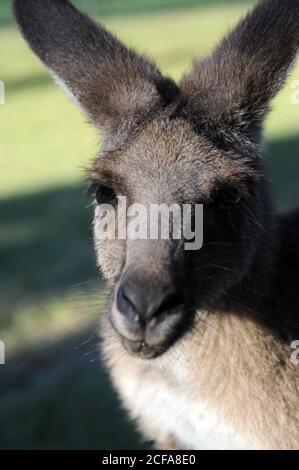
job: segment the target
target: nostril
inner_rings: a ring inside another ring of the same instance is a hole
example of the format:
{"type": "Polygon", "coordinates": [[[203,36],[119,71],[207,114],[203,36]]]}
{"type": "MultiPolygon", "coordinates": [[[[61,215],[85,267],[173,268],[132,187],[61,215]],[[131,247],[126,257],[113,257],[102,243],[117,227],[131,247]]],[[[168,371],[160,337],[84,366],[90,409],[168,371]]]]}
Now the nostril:
{"type": "Polygon", "coordinates": [[[116,303],[119,313],[125,317],[128,322],[127,325],[131,328],[143,327],[152,320],[159,321],[159,324],[163,319],[164,315],[173,313],[184,304],[183,294],[180,289],[175,289],[174,285],[168,286],[164,284],[157,285],[157,283],[147,283],[141,284],[139,280],[134,282],[126,280],[120,284],[116,297],[116,303]]]}
{"type": "Polygon", "coordinates": [[[129,295],[123,287],[120,287],[117,294],[117,307],[119,311],[119,312],[125,315],[130,318],[130,320],[136,323],[141,323],[141,318],[139,313],[134,305],[133,301],[130,299],[129,295]]]}
{"type": "Polygon", "coordinates": [[[180,293],[176,292],[172,292],[171,294],[167,295],[167,296],[160,304],[154,315],[155,316],[161,315],[161,314],[165,312],[169,312],[179,307],[183,304],[183,297],[180,293]]]}
{"type": "Polygon", "coordinates": [[[156,310],[156,315],[159,315],[165,312],[173,310],[177,308],[183,304],[183,299],[182,295],[176,292],[169,294],[161,303],[157,311],[156,310]]]}

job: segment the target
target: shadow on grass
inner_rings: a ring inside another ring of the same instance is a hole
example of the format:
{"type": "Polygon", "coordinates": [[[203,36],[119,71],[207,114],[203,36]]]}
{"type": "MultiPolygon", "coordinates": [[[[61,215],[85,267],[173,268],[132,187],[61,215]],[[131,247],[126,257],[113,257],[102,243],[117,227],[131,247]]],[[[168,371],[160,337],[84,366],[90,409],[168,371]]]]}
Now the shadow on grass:
{"type": "Polygon", "coordinates": [[[91,13],[98,15],[115,15],[141,13],[147,13],[171,10],[176,9],[180,9],[180,10],[192,7],[207,7],[235,4],[243,5],[245,0],[109,0],[95,1],[91,0],[87,1],[83,0],[74,0],[74,4],[81,8],[83,8],[91,13]]]}
{"type": "MultiPolygon", "coordinates": [[[[104,450],[135,450],[144,448],[139,437],[128,420],[113,392],[104,370],[97,359],[98,353],[94,352],[92,361],[84,348],[74,349],[82,339],[90,336],[90,330],[85,330],[78,335],[67,337],[48,346],[30,356],[22,354],[10,359],[6,366],[0,366],[0,423],[0,449],[17,450],[21,449],[104,450]]],[[[96,337],[94,341],[92,347],[96,347],[96,337]]]]}
{"type": "MultiPolygon", "coordinates": [[[[244,5],[244,0],[73,0],[73,3],[80,8],[92,15],[107,16],[129,14],[140,13],[144,14],[154,12],[164,11],[176,9],[180,9],[180,10],[192,7],[211,6],[218,6],[234,4],[244,5]]],[[[9,24],[13,21],[11,4],[12,6],[12,0],[1,0],[0,11],[0,26],[9,24]]]]}
{"type": "Polygon", "coordinates": [[[6,90],[8,94],[16,93],[28,89],[39,87],[49,86],[54,83],[50,76],[45,73],[40,74],[36,74],[32,75],[22,76],[22,78],[11,79],[6,81],[6,90]]]}
{"type": "Polygon", "coordinates": [[[274,194],[277,204],[280,209],[286,210],[290,208],[298,207],[299,203],[299,135],[283,139],[279,139],[271,141],[267,144],[267,160],[269,168],[270,178],[273,182],[274,188],[274,194]]]}
{"type": "Polygon", "coordinates": [[[37,294],[44,295],[61,292],[68,285],[89,281],[97,276],[94,259],[91,235],[92,210],[86,207],[91,201],[84,196],[84,184],[77,186],[53,189],[39,193],[18,196],[6,199],[0,201],[0,262],[1,266],[0,277],[0,284],[5,297],[12,300],[19,298],[25,299],[37,294]]]}

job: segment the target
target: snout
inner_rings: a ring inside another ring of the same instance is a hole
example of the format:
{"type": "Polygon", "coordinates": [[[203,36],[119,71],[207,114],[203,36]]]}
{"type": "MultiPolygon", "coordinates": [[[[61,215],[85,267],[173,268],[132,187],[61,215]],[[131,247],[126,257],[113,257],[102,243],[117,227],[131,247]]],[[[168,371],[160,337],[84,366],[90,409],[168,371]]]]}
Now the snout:
{"type": "Polygon", "coordinates": [[[184,298],[183,289],[171,279],[163,280],[152,277],[149,279],[138,273],[125,275],[120,283],[115,295],[115,299],[112,311],[112,322],[121,339],[124,346],[130,353],[146,358],[153,358],[158,356],[167,350],[177,337],[179,325],[182,323],[184,314],[184,298]]]}

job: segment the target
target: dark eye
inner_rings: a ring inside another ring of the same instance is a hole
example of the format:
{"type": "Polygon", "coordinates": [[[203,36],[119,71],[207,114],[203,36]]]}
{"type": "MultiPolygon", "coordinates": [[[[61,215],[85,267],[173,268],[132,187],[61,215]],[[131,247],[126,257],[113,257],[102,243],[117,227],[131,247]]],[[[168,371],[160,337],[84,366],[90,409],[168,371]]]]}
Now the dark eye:
{"type": "Polygon", "coordinates": [[[231,205],[238,205],[240,202],[242,198],[242,196],[241,192],[237,189],[231,189],[227,191],[225,195],[226,202],[231,205]]]}
{"type": "Polygon", "coordinates": [[[116,199],[116,195],[113,189],[105,185],[94,183],[92,183],[89,189],[89,194],[95,197],[98,204],[107,204],[111,203],[116,199]]]}
{"type": "Polygon", "coordinates": [[[229,188],[231,189],[226,189],[219,192],[215,197],[212,202],[212,205],[218,208],[219,209],[228,209],[238,205],[241,201],[242,199],[242,195],[240,191],[236,188],[229,188]]]}
{"type": "Polygon", "coordinates": [[[100,185],[97,189],[95,196],[98,203],[99,204],[107,204],[112,202],[116,199],[116,195],[113,189],[109,187],[104,185],[100,185]]]}

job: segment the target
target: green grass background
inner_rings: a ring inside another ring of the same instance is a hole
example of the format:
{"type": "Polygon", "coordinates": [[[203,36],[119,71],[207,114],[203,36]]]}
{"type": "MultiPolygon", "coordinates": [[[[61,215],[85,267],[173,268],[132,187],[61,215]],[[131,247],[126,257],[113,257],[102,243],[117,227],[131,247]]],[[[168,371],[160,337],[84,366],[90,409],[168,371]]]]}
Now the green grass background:
{"type": "MultiPolygon", "coordinates": [[[[90,232],[92,214],[84,195],[83,168],[96,153],[100,140],[95,131],[88,126],[83,116],[53,83],[38,61],[28,49],[13,23],[10,0],[0,0],[0,78],[6,85],[6,104],[0,106],[0,338],[6,345],[6,366],[0,366],[0,449],[136,449],[145,447],[122,411],[98,358],[96,329],[99,315],[105,305],[105,289],[96,272],[90,232]]],[[[209,52],[221,37],[254,2],[241,0],[79,0],[73,2],[96,16],[129,45],[154,58],[163,71],[178,79],[191,64],[193,57],[209,52]]],[[[283,91],[273,103],[273,111],[266,124],[267,159],[276,191],[278,206],[284,209],[295,206],[298,201],[299,106],[291,105],[291,81],[299,78],[299,69],[297,65],[283,91]]]]}

